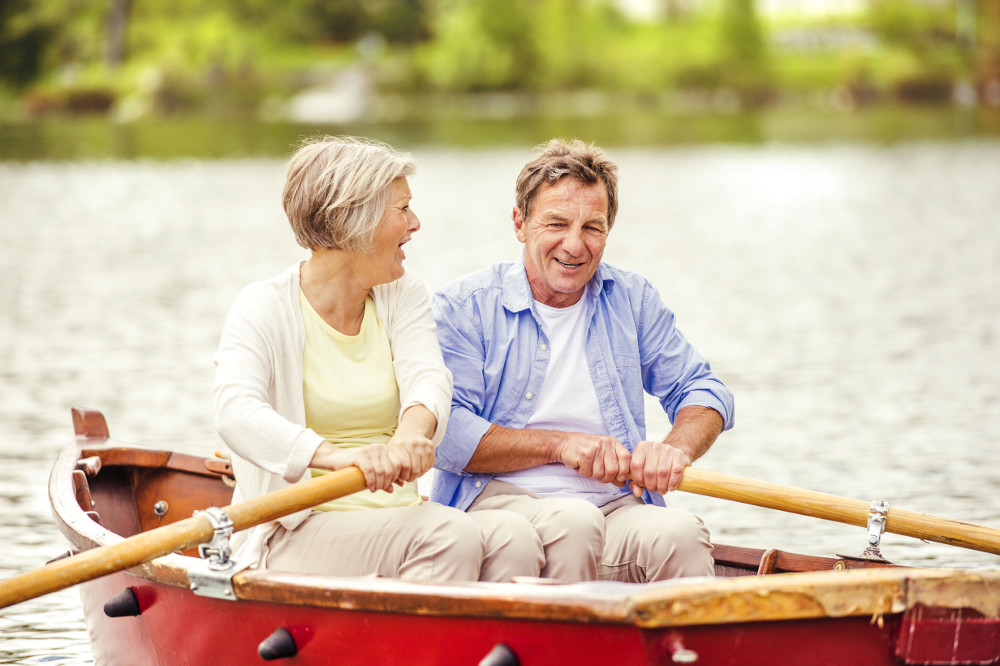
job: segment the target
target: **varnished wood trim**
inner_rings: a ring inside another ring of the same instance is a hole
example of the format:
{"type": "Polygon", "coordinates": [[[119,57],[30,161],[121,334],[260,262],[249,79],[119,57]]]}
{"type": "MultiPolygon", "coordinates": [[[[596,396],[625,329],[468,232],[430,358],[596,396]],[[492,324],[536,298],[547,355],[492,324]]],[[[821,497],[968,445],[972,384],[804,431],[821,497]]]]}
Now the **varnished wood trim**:
{"type": "Polygon", "coordinates": [[[761,558],[759,567],[757,571],[757,575],[766,575],[774,573],[780,550],[774,549],[768,549],[763,554],[761,558]]]}
{"type": "Polygon", "coordinates": [[[102,438],[106,439],[110,437],[106,421],[104,415],[99,411],[75,408],[71,408],[72,418],[75,434],[80,437],[95,438],[102,438]]]}

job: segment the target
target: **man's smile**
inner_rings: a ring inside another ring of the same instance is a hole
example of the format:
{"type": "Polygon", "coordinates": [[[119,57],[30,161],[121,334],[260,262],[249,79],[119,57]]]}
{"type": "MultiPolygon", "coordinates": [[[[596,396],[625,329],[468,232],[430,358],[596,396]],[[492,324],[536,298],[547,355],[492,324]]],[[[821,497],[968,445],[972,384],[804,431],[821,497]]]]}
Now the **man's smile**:
{"type": "Polygon", "coordinates": [[[563,260],[556,259],[557,262],[564,266],[568,268],[576,268],[583,265],[586,262],[574,263],[570,263],[562,261],[563,260]]]}

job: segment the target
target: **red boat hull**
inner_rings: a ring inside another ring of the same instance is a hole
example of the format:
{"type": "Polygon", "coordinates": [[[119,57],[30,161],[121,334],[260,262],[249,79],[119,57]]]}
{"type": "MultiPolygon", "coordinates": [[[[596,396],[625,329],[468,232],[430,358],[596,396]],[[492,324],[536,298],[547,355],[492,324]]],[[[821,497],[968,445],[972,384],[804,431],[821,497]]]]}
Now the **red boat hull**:
{"type": "Polygon", "coordinates": [[[81,590],[96,664],[162,664],[166,666],[259,663],[258,645],[280,626],[290,631],[298,646],[298,656],[281,662],[304,664],[439,666],[443,664],[476,664],[500,642],[508,646],[522,664],[672,664],[674,650],[683,649],[701,664],[735,665],[752,664],[875,666],[907,663],[894,657],[900,631],[900,618],[887,618],[881,622],[857,617],[645,629],[629,626],[517,620],[396,614],[241,601],[237,603],[196,596],[187,589],[160,584],[123,572],[85,584],[81,590]],[[106,617],[102,605],[126,587],[134,588],[143,608],[139,617],[106,617]]]}
{"type": "MultiPolygon", "coordinates": [[[[171,554],[80,585],[96,664],[258,664],[260,643],[282,629],[292,637],[296,654],[278,661],[297,664],[403,664],[407,666],[478,663],[504,645],[513,659],[481,662],[493,666],[517,664],[766,664],[797,665],[996,664],[1000,659],[1000,572],[910,569],[844,558],[830,558],[716,545],[716,577],[642,585],[587,583],[571,585],[420,583],[382,579],[340,579],[247,569],[228,577],[224,600],[192,592],[195,557],[171,554]],[[134,592],[140,614],[109,618],[104,604],[128,589],[134,592]]],[[[189,516],[194,509],[223,505],[232,496],[226,469],[219,461],[122,446],[109,439],[102,416],[79,413],[78,439],[59,457],[50,480],[50,498],[58,525],[76,551],[90,550],[189,516]]]]}

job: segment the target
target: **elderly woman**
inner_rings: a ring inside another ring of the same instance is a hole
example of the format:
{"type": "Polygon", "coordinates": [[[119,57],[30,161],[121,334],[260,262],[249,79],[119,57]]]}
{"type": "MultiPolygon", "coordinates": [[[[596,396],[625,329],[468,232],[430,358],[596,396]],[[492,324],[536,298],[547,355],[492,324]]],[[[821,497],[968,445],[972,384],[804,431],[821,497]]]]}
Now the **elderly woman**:
{"type": "Polygon", "coordinates": [[[354,465],[363,472],[368,490],[237,534],[234,555],[271,569],[345,576],[376,575],[412,579],[499,580],[539,574],[543,549],[529,524],[514,513],[497,511],[482,519],[420,498],[414,481],[431,467],[449,415],[452,383],[439,349],[426,290],[403,266],[404,246],[421,226],[410,206],[411,193],[407,179],[415,170],[410,157],[383,144],[352,138],[326,138],[305,143],[288,162],[283,206],[298,243],[312,252],[309,258],[270,280],[250,284],[238,296],[229,313],[215,359],[217,371],[213,394],[217,430],[233,452],[234,502],[259,496],[314,476],[354,465]]]}

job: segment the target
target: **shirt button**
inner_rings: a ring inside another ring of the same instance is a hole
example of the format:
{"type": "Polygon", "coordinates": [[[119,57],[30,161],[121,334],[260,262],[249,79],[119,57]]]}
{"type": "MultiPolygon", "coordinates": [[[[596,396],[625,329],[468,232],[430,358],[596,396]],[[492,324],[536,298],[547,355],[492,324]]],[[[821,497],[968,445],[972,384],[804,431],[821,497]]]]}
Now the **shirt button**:
{"type": "Polygon", "coordinates": [[[527,392],[525,397],[530,400],[533,396],[533,393],[531,392],[527,392]]]}
{"type": "Polygon", "coordinates": [[[547,347],[546,344],[542,343],[540,346],[540,350],[542,351],[546,351],[547,347]]]}
{"type": "Polygon", "coordinates": [[[476,487],[478,488],[482,486],[482,482],[480,481],[476,481],[476,487]]]}

